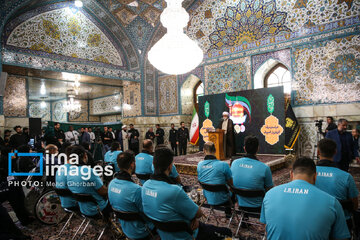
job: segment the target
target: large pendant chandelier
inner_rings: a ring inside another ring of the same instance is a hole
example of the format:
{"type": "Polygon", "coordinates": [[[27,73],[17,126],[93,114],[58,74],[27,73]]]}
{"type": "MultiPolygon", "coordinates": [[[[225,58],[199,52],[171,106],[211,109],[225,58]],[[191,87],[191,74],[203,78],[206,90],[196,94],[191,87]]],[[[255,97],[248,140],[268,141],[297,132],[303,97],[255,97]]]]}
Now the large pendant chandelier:
{"type": "Polygon", "coordinates": [[[184,32],[184,28],[187,24],[189,20],[189,15],[182,6],[183,0],[166,0],[167,6],[161,15],[160,20],[163,26],[167,28],[167,32],[150,50],[148,54],[148,59],[153,66],[164,73],[177,75],[186,73],[197,67],[203,59],[203,52],[196,42],[191,40],[184,32]]]}
{"type": "Polygon", "coordinates": [[[69,100],[67,100],[64,106],[64,111],[67,112],[77,112],[75,113],[81,112],[81,106],[80,102],[74,99],[75,96],[73,95],[69,95],[69,100]]]}

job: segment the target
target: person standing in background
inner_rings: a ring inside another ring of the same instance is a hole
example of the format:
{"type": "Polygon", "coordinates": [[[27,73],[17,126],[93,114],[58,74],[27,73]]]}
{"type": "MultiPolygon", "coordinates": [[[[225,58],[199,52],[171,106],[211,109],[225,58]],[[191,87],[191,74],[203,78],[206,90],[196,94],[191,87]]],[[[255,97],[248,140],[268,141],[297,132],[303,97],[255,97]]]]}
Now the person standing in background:
{"type": "Polygon", "coordinates": [[[328,116],[326,121],[327,121],[328,126],[326,127],[325,132],[322,133],[324,137],[325,137],[325,136],[328,132],[337,128],[337,126],[334,122],[334,118],[330,116],[328,116]]]}
{"type": "Polygon", "coordinates": [[[325,137],[331,139],[335,141],[337,146],[337,151],[334,157],[334,161],[337,167],[347,172],[349,168],[349,165],[354,157],[355,157],[358,162],[359,160],[359,156],[355,146],[354,147],[354,142],[351,134],[346,131],[347,130],[348,122],[346,119],[339,119],[337,129],[332,130],[327,133],[325,137]]]}
{"type": "Polygon", "coordinates": [[[121,150],[125,149],[124,148],[123,143],[122,133],[122,129],[118,129],[117,131],[116,129],[115,136],[115,140],[113,140],[119,142],[121,150]]]}
{"type": "Polygon", "coordinates": [[[88,132],[88,127],[87,129],[85,126],[84,131],[81,137],[81,143],[90,143],[90,134],[88,132]]]}
{"type": "Polygon", "coordinates": [[[352,129],[352,135],[354,143],[355,150],[357,151],[359,156],[360,156],[360,130],[358,129],[352,129]]]}
{"type": "Polygon", "coordinates": [[[72,127],[70,124],[69,129],[66,133],[65,131],[65,141],[70,143],[71,145],[75,145],[79,144],[79,133],[73,129],[73,125],[72,127]]]}
{"type": "Polygon", "coordinates": [[[129,136],[127,132],[127,127],[128,126],[124,125],[122,127],[122,135],[123,149],[121,150],[126,151],[129,149],[129,136]]]}
{"type": "Polygon", "coordinates": [[[130,150],[132,150],[135,154],[136,156],[139,152],[139,133],[137,129],[135,129],[133,124],[128,125],[130,126],[129,135],[130,133],[129,140],[129,146],[130,150]]]}
{"type": "Polygon", "coordinates": [[[104,126],[104,131],[101,136],[104,147],[105,152],[106,152],[110,150],[110,146],[112,142],[112,134],[108,131],[108,127],[106,126],[104,126]]]}
{"type": "Polygon", "coordinates": [[[113,131],[112,127],[109,127],[108,129],[109,131],[112,135],[112,143],[115,139],[115,133],[113,131]]]}
{"type": "Polygon", "coordinates": [[[176,156],[178,155],[177,146],[177,140],[178,142],[177,138],[178,130],[175,129],[175,125],[173,124],[171,124],[171,129],[169,131],[169,143],[171,144],[171,148],[174,153],[175,157],[176,156]]]}
{"type": "Polygon", "coordinates": [[[188,128],[185,128],[185,123],[183,122],[181,122],[181,128],[178,129],[177,138],[177,143],[179,146],[179,155],[186,155],[187,149],[187,144],[189,140],[189,132],[188,128]]]}
{"type": "Polygon", "coordinates": [[[60,129],[60,123],[56,122],[55,124],[54,122],[54,129],[55,137],[57,141],[56,146],[57,144],[58,149],[62,148],[61,147],[61,146],[65,140],[65,135],[63,131],[63,130],[60,129]]]}
{"type": "Polygon", "coordinates": [[[154,142],[155,136],[154,131],[153,133],[153,129],[151,126],[147,132],[146,131],[145,139],[149,139],[154,142]]]}
{"type": "Polygon", "coordinates": [[[155,136],[156,136],[156,139],[157,145],[163,144],[164,142],[164,137],[165,133],[163,129],[159,127],[161,126],[158,124],[156,124],[156,128],[157,128],[155,136]]]}
{"type": "Polygon", "coordinates": [[[4,140],[5,146],[9,146],[10,139],[11,135],[11,130],[5,130],[4,133],[4,140]]]}
{"type": "Polygon", "coordinates": [[[93,132],[91,127],[89,127],[88,130],[88,132],[90,136],[90,149],[91,147],[90,151],[93,152],[95,141],[96,137],[94,132],[93,132]]]}
{"type": "Polygon", "coordinates": [[[15,126],[14,129],[16,133],[14,134],[10,137],[10,141],[9,146],[15,149],[22,145],[27,145],[26,137],[22,134],[22,130],[21,126],[15,126]]]}
{"type": "Polygon", "coordinates": [[[27,142],[27,144],[30,140],[29,128],[28,127],[24,127],[23,130],[23,135],[24,135],[27,142]]]}

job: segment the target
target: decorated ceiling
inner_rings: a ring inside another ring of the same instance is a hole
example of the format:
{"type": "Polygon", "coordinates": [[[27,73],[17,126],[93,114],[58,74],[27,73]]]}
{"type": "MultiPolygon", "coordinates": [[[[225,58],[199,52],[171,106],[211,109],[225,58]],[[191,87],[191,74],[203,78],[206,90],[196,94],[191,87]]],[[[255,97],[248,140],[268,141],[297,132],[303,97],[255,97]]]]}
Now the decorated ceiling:
{"type": "Polygon", "coordinates": [[[73,10],[67,7],[64,7],[39,14],[21,23],[12,31],[6,42],[6,45],[34,51],[42,51],[49,54],[55,54],[70,57],[94,61],[119,66],[124,66],[121,54],[106,34],[102,31],[79,10],[73,10]]]}

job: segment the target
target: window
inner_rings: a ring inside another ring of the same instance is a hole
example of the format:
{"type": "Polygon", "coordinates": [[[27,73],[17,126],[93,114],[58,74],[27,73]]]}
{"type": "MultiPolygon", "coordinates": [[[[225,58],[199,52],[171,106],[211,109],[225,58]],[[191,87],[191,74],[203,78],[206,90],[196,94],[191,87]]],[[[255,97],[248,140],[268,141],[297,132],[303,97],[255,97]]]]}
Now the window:
{"type": "Polygon", "coordinates": [[[204,95],[204,84],[200,81],[195,85],[194,92],[194,104],[195,106],[197,112],[198,110],[198,105],[199,97],[204,95]]]}
{"type": "Polygon", "coordinates": [[[284,92],[287,97],[290,97],[291,91],[291,75],[287,68],[283,65],[283,64],[279,63],[273,67],[265,76],[264,81],[264,87],[269,87],[283,86],[284,88],[284,92]]]}

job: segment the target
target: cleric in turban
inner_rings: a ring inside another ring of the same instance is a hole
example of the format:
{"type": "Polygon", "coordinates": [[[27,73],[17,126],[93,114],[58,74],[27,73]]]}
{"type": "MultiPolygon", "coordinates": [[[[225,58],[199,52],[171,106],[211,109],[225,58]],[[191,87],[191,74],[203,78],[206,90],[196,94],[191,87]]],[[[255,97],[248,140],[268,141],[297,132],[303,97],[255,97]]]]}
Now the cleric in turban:
{"type": "Polygon", "coordinates": [[[225,131],[224,142],[224,150],[226,158],[231,158],[235,153],[235,143],[234,130],[234,126],[233,122],[229,117],[229,113],[227,112],[223,112],[222,116],[223,116],[218,127],[218,128],[223,130],[225,131]]]}

